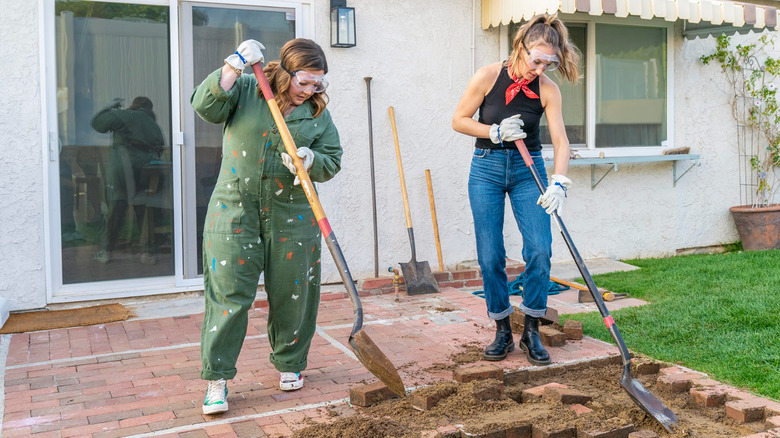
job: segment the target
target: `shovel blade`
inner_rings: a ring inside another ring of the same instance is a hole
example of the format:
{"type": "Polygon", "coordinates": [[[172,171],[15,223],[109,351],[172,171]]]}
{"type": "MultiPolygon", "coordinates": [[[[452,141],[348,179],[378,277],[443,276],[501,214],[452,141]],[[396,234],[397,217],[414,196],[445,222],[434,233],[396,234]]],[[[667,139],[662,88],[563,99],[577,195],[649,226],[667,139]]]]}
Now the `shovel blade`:
{"type": "Polygon", "coordinates": [[[676,415],[659,399],[642,385],[636,378],[632,378],[625,373],[619,382],[624,389],[638,406],[639,406],[648,414],[661,424],[668,432],[673,433],[672,428],[677,425],[678,419],[676,415]]]}
{"type": "Polygon", "coordinates": [[[439,286],[434,277],[428,262],[424,261],[420,262],[413,260],[408,263],[400,263],[402,271],[404,283],[409,295],[414,295],[435,293],[439,293],[439,286]]]}
{"type": "Polygon", "coordinates": [[[378,347],[363,329],[359,329],[354,335],[349,337],[349,346],[358,359],[364,366],[364,367],[382,382],[394,393],[402,397],[406,394],[405,387],[395,367],[387,357],[378,347]]]}

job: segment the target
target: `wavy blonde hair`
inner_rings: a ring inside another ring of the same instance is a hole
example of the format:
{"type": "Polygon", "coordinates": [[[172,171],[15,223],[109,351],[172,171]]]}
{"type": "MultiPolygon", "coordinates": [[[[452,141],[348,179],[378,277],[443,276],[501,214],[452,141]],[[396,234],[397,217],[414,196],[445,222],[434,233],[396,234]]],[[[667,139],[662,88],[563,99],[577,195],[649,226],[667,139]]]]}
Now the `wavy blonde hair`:
{"type": "MultiPolygon", "coordinates": [[[[282,113],[291,107],[292,103],[287,93],[292,82],[290,74],[286,72],[284,68],[293,73],[300,70],[323,70],[326,74],[328,70],[326,57],[321,47],[310,39],[298,38],[289,41],[283,46],[280,52],[280,60],[269,62],[263,69],[282,113]]],[[[326,92],[313,94],[309,99],[314,108],[314,118],[318,117],[326,107],[328,100],[326,92]]],[[[258,92],[261,97],[263,93],[258,86],[258,92]]]]}
{"type": "Polygon", "coordinates": [[[513,39],[513,50],[507,63],[512,66],[512,74],[517,77],[521,76],[520,65],[522,55],[525,51],[525,47],[541,42],[555,49],[560,60],[560,66],[557,70],[562,77],[573,84],[577,83],[579,79],[579,64],[580,54],[578,50],[571,42],[569,38],[568,30],[562,21],[555,15],[544,14],[534,16],[519,28],[513,39]]]}

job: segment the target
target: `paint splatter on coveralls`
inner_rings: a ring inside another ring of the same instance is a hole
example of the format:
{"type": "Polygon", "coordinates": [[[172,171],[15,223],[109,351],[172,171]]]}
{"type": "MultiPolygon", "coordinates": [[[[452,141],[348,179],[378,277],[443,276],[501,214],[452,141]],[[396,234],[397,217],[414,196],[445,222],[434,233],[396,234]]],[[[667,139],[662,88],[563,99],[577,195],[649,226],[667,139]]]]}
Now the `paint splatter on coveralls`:
{"type": "MultiPolygon", "coordinates": [[[[208,76],[193,92],[190,103],[203,120],[213,123],[223,123],[223,153],[219,177],[208,207],[203,238],[205,312],[201,338],[202,378],[207,380],[230,379],[236,375],[236,363],[247,329],[249,309],[255,298],[259,277],[264,271],[265,287],[269,300],[268,337],[271,347],[270,360],[279,372],[300,372],[306,368],[308,351],[314,333],[320,296],[320,262],[321,234],[303,189],[293,185],[294,175],[283,165],[280,155],[284,146],[267,102],[257,93],[257,82],[254,76],[242,75],[228,92],[219,86],[220,68],[208,76]]],[[[307,100],[284,119],[298,147],[309,147],[316,155],[309,173],[312,182],[322,182],[331,179],[340,169],[342,150],[337,130],[327,109],[318,118],[313,118],[313,108],[307,100]]]]}

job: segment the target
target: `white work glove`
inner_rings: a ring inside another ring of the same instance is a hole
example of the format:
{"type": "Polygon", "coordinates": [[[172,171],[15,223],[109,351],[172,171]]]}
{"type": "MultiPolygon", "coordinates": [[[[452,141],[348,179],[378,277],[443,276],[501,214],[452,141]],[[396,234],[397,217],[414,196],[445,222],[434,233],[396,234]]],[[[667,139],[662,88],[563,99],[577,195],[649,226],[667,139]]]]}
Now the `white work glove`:
{"type": "Polygon", "coordinates": [[[524,139],[527,135],[523,130],[524,122],[520,119],[521,115],[517,114],[501,121],[500,124],[493,124],[490,129],[490,139],[494,144],[498,144],[503,141],[512,142],[519,139],[524,139]]]}
{"type": "MultiPolygon", "coordinates": [[[[311,169],[314,159],[314,152],[310,149],[306,147],[302,147],[297,149],[297,153],[298,157],[300,157],[307,172],[311,169]]],[[[283,163],[290,171],[292,173],[296,175],[294,182],[294,185],[300,185],[300,179],[297,175],[297,170],[292,159],[289,154],[282,152],[281,156],[283,163]]]]}
{"type": "Polygon", "coordinates": [[[259,42],[251,39],[243,42],[239,45],[235,53],[228,56],[225,61],[238,72],[243,72],[245,66],[265,61],[262,51],[266,48],[259,42]]]}
{"type": "Polygon", "coordinates": [[[553,174],[550,178],[549,184],[544,194],[542,194],[538,199],[536,203],[546,209],[546,213],[551,215],[555,210],[559,216],[561,215],[563,202],[566,197],[566,191],[573,185],[572,181],[563,175],[553,174]]]}

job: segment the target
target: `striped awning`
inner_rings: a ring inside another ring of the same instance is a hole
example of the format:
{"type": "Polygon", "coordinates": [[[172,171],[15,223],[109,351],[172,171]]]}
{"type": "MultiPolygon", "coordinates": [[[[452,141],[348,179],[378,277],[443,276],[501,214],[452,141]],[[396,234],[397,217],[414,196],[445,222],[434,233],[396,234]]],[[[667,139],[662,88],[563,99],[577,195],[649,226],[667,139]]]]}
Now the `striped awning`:
{"type": "Polygon", "coordinates": [[[774,7],[744,3],[710,0],[482,0],[482,28],[486,29],[503,24],[507,25],[511,22],[520,22],[541,13],[571,13],[580,12],[596,16],[604,14],[610,14],[619,17],[635,16],[644,19],[662,18],[667,21],[686,20],[692,23],[707,22],[717,25],[730,25],[736,27],[749,26],[760,29],[765,27],[776,28],[778,20],[778,9],[774,7]]]}

